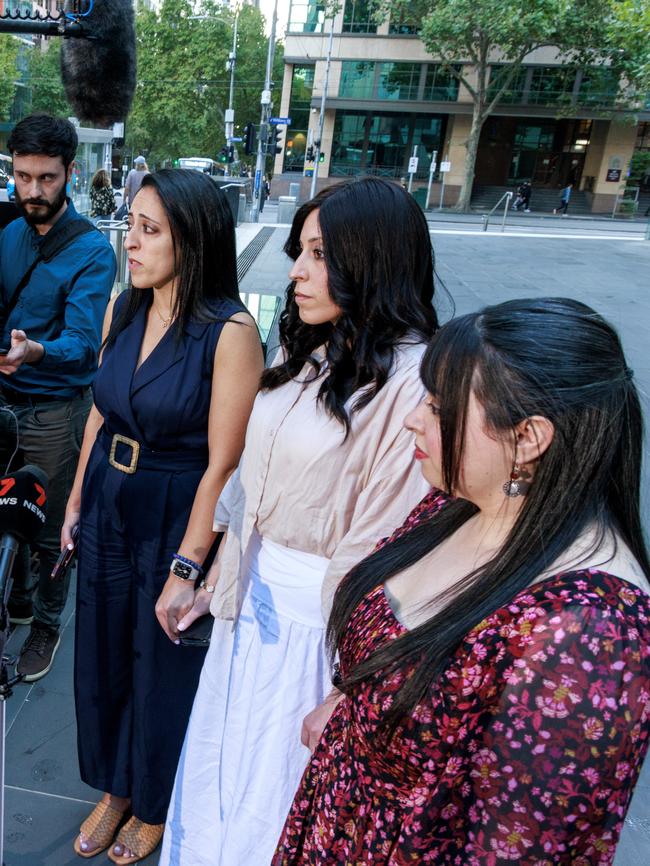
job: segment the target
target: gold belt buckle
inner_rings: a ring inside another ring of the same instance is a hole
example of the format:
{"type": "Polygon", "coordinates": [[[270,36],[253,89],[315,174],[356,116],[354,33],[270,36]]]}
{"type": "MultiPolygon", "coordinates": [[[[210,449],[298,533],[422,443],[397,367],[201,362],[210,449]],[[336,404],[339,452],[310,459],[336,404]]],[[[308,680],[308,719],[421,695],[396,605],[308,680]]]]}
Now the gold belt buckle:
{"type": "Polygon", "coordinates": [[[114,434],[111,445],[109,457],[109,464],[114,468],[127,474],[134,474],[136,470],[139,456],[140,444],[135,440],[119,434],[114,434]],[[116,450],[118,442],[127,445],[132,448],[132,454],[130,462],[128,465],[118,462],[116,458],[116,450]]]}

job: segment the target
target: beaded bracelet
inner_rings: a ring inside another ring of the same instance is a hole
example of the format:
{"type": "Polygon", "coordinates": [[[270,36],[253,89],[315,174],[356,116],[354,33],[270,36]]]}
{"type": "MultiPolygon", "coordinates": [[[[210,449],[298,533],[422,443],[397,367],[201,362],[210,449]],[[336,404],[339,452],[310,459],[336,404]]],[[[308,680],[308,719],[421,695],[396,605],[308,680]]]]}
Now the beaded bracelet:
{"type": "Polygon", "coordinates": [[[194,561],[179,554],[180,553],[175,553],[171,559],[176,559],[185,564],[195,569],[202,575],[205,572],[202,566],[194,561]]]}

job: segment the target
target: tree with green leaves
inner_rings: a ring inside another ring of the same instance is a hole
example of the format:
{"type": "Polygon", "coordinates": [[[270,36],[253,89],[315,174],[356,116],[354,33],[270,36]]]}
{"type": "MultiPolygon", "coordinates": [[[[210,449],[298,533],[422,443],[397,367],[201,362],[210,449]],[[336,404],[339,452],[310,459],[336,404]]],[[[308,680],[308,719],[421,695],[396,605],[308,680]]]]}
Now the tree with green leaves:
{"type": "Polygon", "coordinates": [[[16,89],[16,60],[18,53],[19,42],[14,36],[2,34],[0,38],[0,118],[4,121],[8,120],[16,89]]]}
{"type": "MultiPolygon", "coordinates": [[[[138,62],[137,88],[132,111],[127,121],[127,144],[136,151],[146,153],[151,164],[184,156],[215,156],[224,143],[224,113],[228,105],[230,77],[226,67],[233,37],[234,15],[230,9],[212,0],[193,3],[188,0],[163,0],[159,12],[139,8],[136,19],[138,62]]],[[[236,127],[242,129],[246,122],[259,120],[259,101],[264,82],[266,57],[268,41],[264,34],[264,19],[256,7],[245,5],[239,13],[234,101],[236,127]]],[[[281,81],[282,57],[279,51],[276,59],[277,81],[281,81]]]]}
{"type": "Polygon", "coordinates": [[[54,115],[66,117],[73,113],[72,109],[66,98],[61,78],[60,64],[61,42],[60,38],[50,38],[44,51],[37,46],[30,50],[29,61],[29,84],[31,88],[31,112],[46,112],[54,115]]]}
{"type": "Polygon", "coordinates": [[[421,39],[431,55],[464,86],[472,102],[472,122],[467,140],[464,178],[457,206],[462,211],[469,210],[479,141],[483,125],[501,98],[514,82],[527,56],[537,48],[553,46],[564,63],[609,65],[627,81],[627,98],[633,101],[647,82],[650,25],[647,0],[498,0],[376,0],[379,17],[404,13],[421,22],[421,39]]]}

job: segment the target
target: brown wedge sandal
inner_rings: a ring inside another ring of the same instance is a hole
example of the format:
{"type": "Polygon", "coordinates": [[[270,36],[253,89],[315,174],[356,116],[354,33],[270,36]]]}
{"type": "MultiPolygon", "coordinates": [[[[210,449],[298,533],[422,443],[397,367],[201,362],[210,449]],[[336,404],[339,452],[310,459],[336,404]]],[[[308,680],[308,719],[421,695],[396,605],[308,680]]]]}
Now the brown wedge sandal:
{"type": "Polygon", "coordinates": [[[145,823],[133,815],[122,828],[119,833],[112,848],[108,852],[109,859],[118,866],[128,866],[147,857],[157,848],[163,836],[164,824],[154,825],[145,823]],[[114,848],[117,844],[132,851],[132,856],[119,855],[114,852],[114,848]]]}
{"type": "Polygon", "coordinates": [[[100,801],[89,816],[82,824],[80,828],[80,834],[83,833],[87,841],[94,846],[90,851],[81,850],[81,838],[77,836],[73,845],[75,853],[84,858],[91,858],[108,848],[114,838],[120,824],[124,818],[127,810],[121,811],[115,808],[106,802],[100,801]]]}

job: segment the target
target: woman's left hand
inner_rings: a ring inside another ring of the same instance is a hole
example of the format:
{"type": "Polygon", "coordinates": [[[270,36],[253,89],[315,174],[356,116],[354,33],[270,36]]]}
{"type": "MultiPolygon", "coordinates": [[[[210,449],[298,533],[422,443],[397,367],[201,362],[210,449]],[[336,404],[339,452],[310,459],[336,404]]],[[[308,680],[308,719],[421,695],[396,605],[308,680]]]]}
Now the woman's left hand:
{"type": "Polygon", "coordinates": [[[183,581],[174,575],[170,574],[155,605],[155,612],[159,623],[170,640],[177,643],[179,638],[178,629],[178,623],[188,612],[192,608],[195,598],[195,589],[192,581],[183,581]]]}

